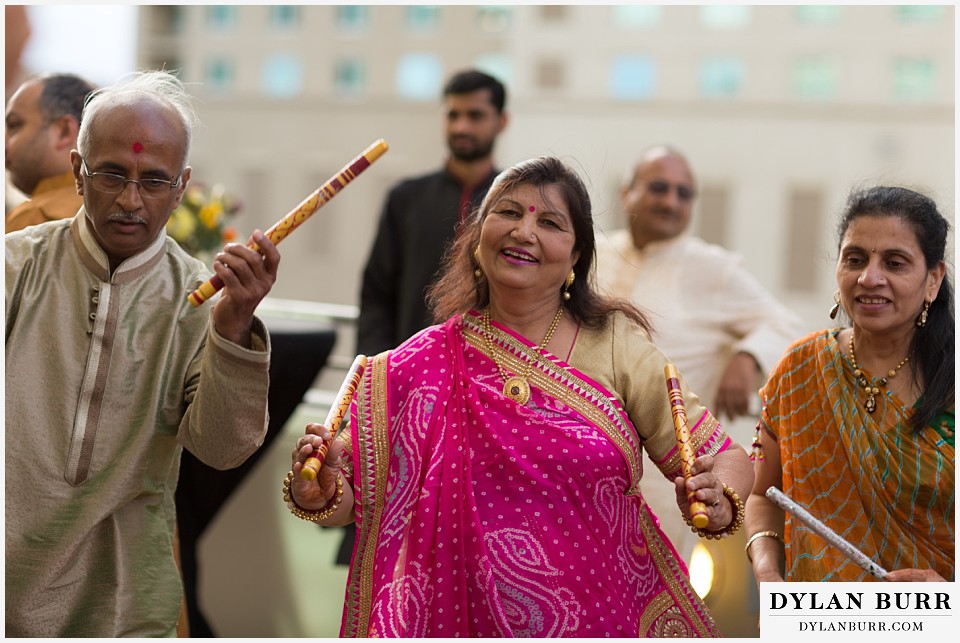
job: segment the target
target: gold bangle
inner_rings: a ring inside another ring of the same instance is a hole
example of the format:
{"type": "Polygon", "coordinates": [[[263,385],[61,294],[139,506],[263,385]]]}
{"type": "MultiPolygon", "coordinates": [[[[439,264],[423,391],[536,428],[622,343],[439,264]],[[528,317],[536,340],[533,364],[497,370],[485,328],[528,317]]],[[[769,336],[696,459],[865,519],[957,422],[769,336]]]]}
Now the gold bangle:
{"type": "Polygon", "coordinates": [[[721,482],[724,495],[728,498],[732,506],[734,513],[733,517],[728,525],[723,529],[719,531],[709,531],[705,529],[701,529],[694,526],[691,518],[687,517],[685,519],[686,524],[690,527],[693,532],[704,538],[717,540],[736,533],[742,526],[744,519],[744,505],[737,492],[721,482]]]}
{"type": "Polygon", "coordinates": [[[283,498],[292,514],[303,520],[316,523],[329,519],[337,510],[341,503],[344,491],[342,476],[339,471],[336,480],[336,490],[327,505],[320,509],[316,510],[307,510],[302,508],[297,505],[294,499],[290,488],[294,478],[293,472],[289,471],[283,483],[283,498]]]}
{"type": "Polygon", "coordinates": [[[753,534],[747,541],[744,550],[748,559],[751,564],[753,563],[752,557],[750,553],[750,547],[755,540],[764,537],[771,537],[776,539],[782,544],[784,544],[784,539],[780,534],[772,530],[765,530],[753,534]]]}

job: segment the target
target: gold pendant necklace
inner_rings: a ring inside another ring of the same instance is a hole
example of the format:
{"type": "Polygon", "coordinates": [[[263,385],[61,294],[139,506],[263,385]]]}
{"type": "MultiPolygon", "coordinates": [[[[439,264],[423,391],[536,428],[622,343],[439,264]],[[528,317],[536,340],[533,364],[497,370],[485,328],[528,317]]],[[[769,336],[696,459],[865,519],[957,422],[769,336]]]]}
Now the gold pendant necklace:
{"type": "Polygon", "coordinates": [[[896,367],[888,372],[886,377],[881,377],[877,380],[870,379],[868,380],[862,368],[858,365],[854,349],[854,337],[852,329],[849,341],[849,353],[852,364],[854,368],[854,374],[858,385],[862,387],[868,395],[865,404],[865,408],[868,413],[873,413],[876,409],[877,405],[875,397],[880,393],[880,388],[886,385],[889,379],[893,378],[904,364],[908,361],[909,355],[902,360],[896,367]]]}
{"type": "MultiPolygon", "coordinates": [[[[529,401],[531,392],[528,380],[532,372],[533,361],[526,362],[523,367],[523,373],[508,377],[507,373],[496,356],[493,345],[492,334],[492,329],[490,321],[490,309],[488,306],[483,315],[483,336],[489,355],[496,365],[504,381],[502,394],[521,405],[525,405],[529,401]]],[[[533,348],[538,358],[541,352],[541,347],[546,347],[558,326],[563,314],[563,307],[561,303],[542,341],[533,348]]]]}

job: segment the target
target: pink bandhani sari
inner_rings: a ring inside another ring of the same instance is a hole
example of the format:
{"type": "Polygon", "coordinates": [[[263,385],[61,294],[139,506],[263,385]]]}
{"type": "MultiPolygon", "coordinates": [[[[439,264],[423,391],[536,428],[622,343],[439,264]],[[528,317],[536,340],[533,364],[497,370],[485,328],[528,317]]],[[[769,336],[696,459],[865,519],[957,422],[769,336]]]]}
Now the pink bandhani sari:
{"type": "MultiPolygon", "coordinates": [[[[422,331],[395,350],[373,358],[364,375],[352,412],[351,462],[345,469],[356,494],[357,537],[347,588],[341,635],[355,637],[701,637],[720,636],[710,615],[689,584],[686,569],[660,531],[639,492],[640,449],[636,431],[610,393],[552,355],[541,357],[533,371],[531,400],[524,407],[502,396],[503,381],[487,350],[476,315],[465,315],[422,331]]],[[[496,326],[493,349],[505,361],[508,342],[527,341],[496,326]]]]}

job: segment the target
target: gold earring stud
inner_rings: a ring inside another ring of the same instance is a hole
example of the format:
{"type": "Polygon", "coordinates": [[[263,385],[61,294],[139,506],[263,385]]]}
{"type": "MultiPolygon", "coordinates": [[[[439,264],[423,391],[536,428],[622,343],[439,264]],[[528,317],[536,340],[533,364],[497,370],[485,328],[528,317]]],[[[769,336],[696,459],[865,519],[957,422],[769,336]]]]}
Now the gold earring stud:
{"type": "Polygon", "coordinates": [[[475,266],[474,274],[477,279],[480,279],[483,275],[482,269],[481,269],[479,261],[479,246],[476,246],[473,254],[475,266]]]}

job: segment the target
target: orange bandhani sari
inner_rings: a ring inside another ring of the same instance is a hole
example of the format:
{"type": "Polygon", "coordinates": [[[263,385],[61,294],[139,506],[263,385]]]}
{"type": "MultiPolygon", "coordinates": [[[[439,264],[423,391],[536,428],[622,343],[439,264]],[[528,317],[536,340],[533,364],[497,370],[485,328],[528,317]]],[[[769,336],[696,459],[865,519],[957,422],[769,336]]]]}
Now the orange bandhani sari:
{"type": "MultiPolygon", "coordinates": [[[[888,571],[905,568],[931,569],[952,581],[955,573],[954,531],[955,463],[952,429],[931,426],[916,435],[908,423],[913,411],[888,390],[877,397],[877,409],[867,414],[849,360],[844,357],[836,339],[840,329],[820,330],[797,341],[787,352],[761,391],[764,407],[759,430],[767,430],[780,445],[783,492],[888,571]]],[[[786,523],[786,581],[868,581],[874,578],[789,514],[786,523]]],[[[953,407],[944,412],[952,426],[953,407]]]]}

